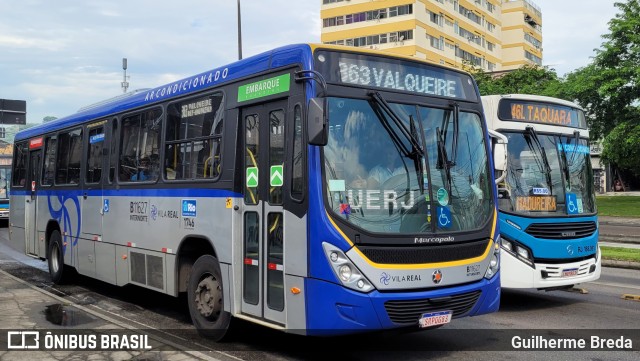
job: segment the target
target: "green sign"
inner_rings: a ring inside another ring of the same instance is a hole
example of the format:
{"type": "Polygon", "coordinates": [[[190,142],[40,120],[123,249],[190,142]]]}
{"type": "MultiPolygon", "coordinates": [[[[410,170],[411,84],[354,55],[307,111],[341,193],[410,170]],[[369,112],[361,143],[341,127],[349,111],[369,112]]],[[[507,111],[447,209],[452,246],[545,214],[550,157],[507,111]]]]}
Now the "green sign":
{"type": "Polygon", "coordinates": [[[281,165],[275,165],[270,167],[270,185],[275,187],[279,187],[283,186],[283,177],[284,179],[283,170],[283,166],[281,165]]]}
{"type": "Polygon", "coordinates": [[[247,167],[246,170],[246,186],[250,188],[253,188],[258,187],[258,168],[256,167],[247,167]]]}
{"type": "Polygon", "coordinates": [[[266,79],[253,83],[240,86],[238,90],[238,102],[241,102],[268,96],[285,92],[288,92],[290,88],[290,74],[284,74],[279,76],[266,79]]]}

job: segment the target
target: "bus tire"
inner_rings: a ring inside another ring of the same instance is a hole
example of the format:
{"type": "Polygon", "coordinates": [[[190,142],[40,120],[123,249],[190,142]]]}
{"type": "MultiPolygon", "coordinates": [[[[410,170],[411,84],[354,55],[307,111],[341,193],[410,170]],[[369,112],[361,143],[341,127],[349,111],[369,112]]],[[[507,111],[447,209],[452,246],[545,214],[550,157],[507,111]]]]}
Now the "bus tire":
{"type": "Polygon", "coordinates": [[[59,231],[55,230],[50,234],[49,245],[47,255],[49,271],[52,281],[56,284],[64,284],[69,280],[71,271],[64,263],[64,256],[61,236],[59,231]]]}
{"type": "Polygon", "coordinates": [[[197,259],[192,268],[190,274],[187,288],[189,312],[193,323],[200,335],[216,341],[222,340],[226,335],[230,325],[231,317],[229,312],[224,311],[224,294],[225,290],[222,281],[221,269],[217,258],[211,255],[203,255],[197,259]]]}

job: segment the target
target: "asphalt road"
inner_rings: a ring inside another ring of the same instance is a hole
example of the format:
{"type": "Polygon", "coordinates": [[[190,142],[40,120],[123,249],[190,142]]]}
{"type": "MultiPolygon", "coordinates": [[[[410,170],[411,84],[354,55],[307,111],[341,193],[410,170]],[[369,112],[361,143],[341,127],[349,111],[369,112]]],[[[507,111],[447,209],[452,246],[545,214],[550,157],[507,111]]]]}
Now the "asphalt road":
{"type": "MultiPolygon", "coordinates": [[[[26,257],[7,246],[7,231],[4,227],[0,232],[0,269],[44,290],[62,296],[70,305],[79,304],[140,328],[155,329],[161,336],[190,349],[198,350],[216,359],[227,360],[237,359],[254,361],[347,359],[352,360],[423,360],[437,358],[496,360],[526,359],[549,360],[580,360],[587,359],[610,360],[638,360],[640,351],[515,351],[512,341],[517,337],[525,340],[536,336],[545,338],[562,337],[585,338],[596,335],[609,338],[633,339],[634,350],[640,350],[640,301],[625,299],[622,295],[640,295],[640,270],[605,268],[600,280],[579,286],[582,292],[555,291],[551,292],[503,290],[500,311],[493,314],[455,320],[440,329],[416,332],[380,333],[329,338],[308,338],[289,334],[242,322],[236,322],[232,340],[225,343],[216,343],[198,337],[193,332],[184,298],[174,298],[141,288],[129,287],[120,288],[79,276],[74,284],[60,286],[52,284],[46,271],[46,263],[26,257]]],[[[77,316],[78,327],[82,325],[83,317],[77,316]]],[[[38,314],[46,310],[32,310],[38,314]]]]}

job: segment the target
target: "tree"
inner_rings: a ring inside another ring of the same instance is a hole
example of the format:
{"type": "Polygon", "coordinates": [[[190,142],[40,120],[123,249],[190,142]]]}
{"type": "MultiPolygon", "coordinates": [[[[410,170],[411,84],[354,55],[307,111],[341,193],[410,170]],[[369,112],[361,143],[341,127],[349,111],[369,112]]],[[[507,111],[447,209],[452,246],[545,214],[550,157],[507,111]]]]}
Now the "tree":
{"type": "Polygon", "coordinates": [[[599,49],[595,50],[596,54],[591,64],[567,75],[564,92],[585,108],[589,122],[592,139],[604,139],[603,157],[617,166],[631,170],[638,174],[640,169],[640,157],[634,154],[640,147],[639,129],[640,121],[640,110],[638,106],[640,98],[640,4],[638,0],[629,0],[613,4],[620,10],[609,22],[609,33],[602,36],[605,40],[599,49]],[[630,149],[636,149],[630,153],[630,149]]]}
{"type": "Polygon", "coordinates": [[[474,77],[478,85],[481,95],[508,94],[524,94],[543,95],[557,97],[563,97],[567,95],[561,91],[562,87],[562,79],[558,77],[554,69],[539,66],[527,65],[522,67],[499,75],[488,73],[479,68],[467,66],[466,70],[470,72],[474,77]]]}
{"type": "Polygon", "coordinates": [[[53,116],[45,116],[43,119],[43,123],[46,122],[52,121],[58,119],[57,117],[53,116]]]}

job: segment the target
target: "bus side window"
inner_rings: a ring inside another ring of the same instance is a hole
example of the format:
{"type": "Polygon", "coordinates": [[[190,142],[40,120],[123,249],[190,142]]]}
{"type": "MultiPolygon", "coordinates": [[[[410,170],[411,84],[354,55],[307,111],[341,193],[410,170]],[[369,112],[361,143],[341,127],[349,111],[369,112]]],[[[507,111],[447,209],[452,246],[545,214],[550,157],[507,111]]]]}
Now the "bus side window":
{"type": "Polygon", "coordinates": [[[82,153],[82,129],[76,129],[69,132],[59,134],[56,168],[56,184],[78,184],[80,179],[80,169],[82,153]]]}
{"type": "Polygon", "coordinates": [[[173,103],[168,106],[163,170],[165,179],[169,180],[188,179],[208,179],[217,178],[220,173],[221,160],[220,155],[220,147],[224,110],[223,102],[224,98],[220,91],[210,94],[173,103]]]}
{"type": "Polygon", "coordinates": [[[159,165],[160,126],[162,119],[162,110],[159,108],[155,108],[124,118],[122,122],[122,131],[120,151],[119,181],[123,182],[138,181],[157,181],[157,174],[151,173],[155,166],[156,170],[159,165]]]}

